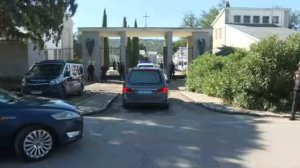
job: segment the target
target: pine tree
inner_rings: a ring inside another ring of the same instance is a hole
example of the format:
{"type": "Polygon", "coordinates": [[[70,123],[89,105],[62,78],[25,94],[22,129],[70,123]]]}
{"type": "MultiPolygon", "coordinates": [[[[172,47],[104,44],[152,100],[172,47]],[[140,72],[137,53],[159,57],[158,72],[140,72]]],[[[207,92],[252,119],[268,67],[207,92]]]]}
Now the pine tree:
{"type": "MultiPolygon", "coordinates": [[[[133,61],[133,65],[137,65],[139,57],[139,38],[137,37],[133,37],[132,43],[132,47],[133,61]]],[[[135,18],[134,26],[135,28],[139,27],[137,25],[137,22],[135,18]]]]}

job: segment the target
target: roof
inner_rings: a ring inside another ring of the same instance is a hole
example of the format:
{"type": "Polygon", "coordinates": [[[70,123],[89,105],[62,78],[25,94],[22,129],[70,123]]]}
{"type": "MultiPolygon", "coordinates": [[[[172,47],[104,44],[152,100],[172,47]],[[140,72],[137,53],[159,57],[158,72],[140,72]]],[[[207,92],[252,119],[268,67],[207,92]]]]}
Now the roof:
{"type": "Polygon", "coordinates": [[[214,25],[219,19],[225,11],[226,8],[223,8],[219,13],[211,24],[212,28],[214,25]]]}
{"type": "Polygon", "coordinates": [[[109,37],[118,37],[120,36],[120,32],[126,32],[127,37],[164,37],[167,32],[172,32],[174,37],[183,37],[190,36],[194,33],[200,32],[201,33],[211,33],[211,29],[194,28],[190,28],[178,27],[177,28],[171,27],[151,27],[135,28],[131,27],[127,28],[119,27],[110,27],[106,28],[98,27],[81,27],[77,29],[80,31],[78,32],[97,32],[102,35],[100,36],[109,37]]]}
{"type": "Polygon", "coordinates": [[[267,37],[267,36],[278,35],[279,39],[283,39],[282,40],[286,39],[291,35],[298,32],[287,28],[275,26],[273,25],[268,25],[260,24],[262,25],[254,24],[244,25],[230,24],[226,24],[226,25],[234,28],[251,36],[255,38],[260,39],[267,37]]]}

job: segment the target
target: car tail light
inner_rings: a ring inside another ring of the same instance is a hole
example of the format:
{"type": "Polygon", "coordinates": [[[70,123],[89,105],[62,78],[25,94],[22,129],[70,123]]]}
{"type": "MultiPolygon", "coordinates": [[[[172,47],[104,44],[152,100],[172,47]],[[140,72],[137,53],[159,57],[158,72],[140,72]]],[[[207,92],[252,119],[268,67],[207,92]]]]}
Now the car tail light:
{"type": "Polygon", "coordinates": [[[122,93],[132,93],[132,89],[131,88],[123,87],[122,93]]]}
{"type": "Polygon", "coordinates": [[[169,89],[166,87],[162,87],[164,88],[160,88],[158,91],[158,92],[167,93],[168,93],[169,89]]]}

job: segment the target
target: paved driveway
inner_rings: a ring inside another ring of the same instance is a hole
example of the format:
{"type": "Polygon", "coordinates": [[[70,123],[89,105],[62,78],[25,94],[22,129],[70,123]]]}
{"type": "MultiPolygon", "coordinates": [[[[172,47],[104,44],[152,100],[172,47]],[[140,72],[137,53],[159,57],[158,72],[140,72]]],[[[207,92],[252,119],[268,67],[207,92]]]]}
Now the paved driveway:
{"type": "Polygon", "coordinates": [[[161,167],[180,168],[196,168],[200,167],[209,168],[219,167],[222,168],[226,167],[230,168],[237,167],[276,167],[280,168],[285,167],[300,167],[299,157],[300,155],[300,132],[300,121],[291,122],[286,119],[262,118],[256,118],[245,116],[231,115],[221,114],[206,110],[191,102],[177,91],[172,91],[171,98],[171,105],[169,110],[165,110],[157,108],[139,108],[124,110],[121,106],[121,102],[120,98],[108,109],[103,113],[96,116],[85,117],[85,137],[78,143],[59,148],[50,157],[43,161],[34,163],[24,163],[17,159],[12,153],[2,152],[0,155],[0,168],[64,168],[68,167],[73,168],[157,168],[161,167]]]}

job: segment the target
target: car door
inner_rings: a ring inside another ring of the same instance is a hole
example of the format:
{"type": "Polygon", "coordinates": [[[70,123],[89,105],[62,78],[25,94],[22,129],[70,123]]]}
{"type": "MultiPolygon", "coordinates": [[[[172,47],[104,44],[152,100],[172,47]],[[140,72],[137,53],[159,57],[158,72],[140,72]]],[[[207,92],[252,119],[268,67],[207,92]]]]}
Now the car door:
{"type": "Polygon", "coordinates": [[[71,66],[71,71],[72,83],[72,87],[73,93],[76,93],[80,91],[81,87],[81,76],[79,74],[79,70],[78,72],[79,68],[78,65],[74,65],[76,64],[72,65],[71,66]]]}
{"type": "Polygon", "coordinates": [[[12,110],[12,108],[14,104],[14,98],[5,93],[0,91],[0,140],[1,138],[0,144],[0,148],[3,148],[8,147],[8,146],[12,140],[13,139],[11,139],[15,129],[16,119],[17,119],[16,112],[15,110],[12,110]]]}
{"type": "Polygon", "coordinates": [[[67,94],[69,94],[73,92],[72,87],[72,82],[73,80],[71,74],[71,69],[70,64],[68,64],[65,66],[64,75],[64,86],[67,94]]]}

